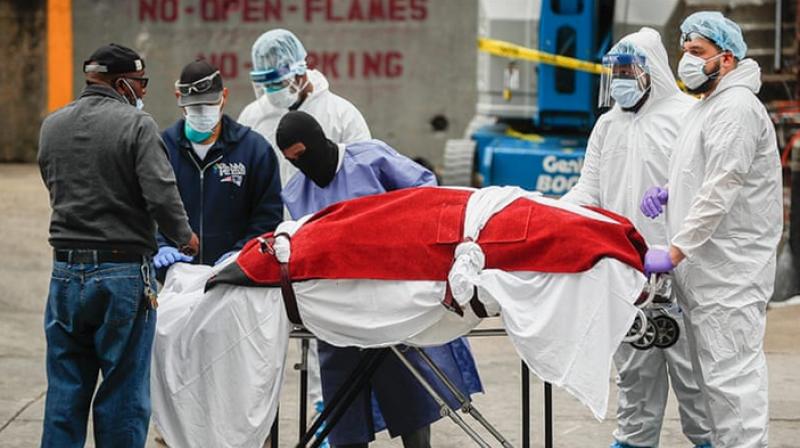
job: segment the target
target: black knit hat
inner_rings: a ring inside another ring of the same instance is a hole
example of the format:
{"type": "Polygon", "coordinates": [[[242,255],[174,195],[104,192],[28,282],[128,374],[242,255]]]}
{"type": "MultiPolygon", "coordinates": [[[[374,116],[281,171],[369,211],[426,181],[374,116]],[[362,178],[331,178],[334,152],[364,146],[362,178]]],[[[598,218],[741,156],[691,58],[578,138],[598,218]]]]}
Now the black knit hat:
{"type": "Polygon", "coordinates": [[[88,60],[84,61],[83,68],[84,73],[88,73],[93,72],[97,73],[118,74],[134,72],[145,69],[145,65],[144,61],[136,52],[129,48],[116,44],[112,43],[103,46],[94,51],[88,60]]]}

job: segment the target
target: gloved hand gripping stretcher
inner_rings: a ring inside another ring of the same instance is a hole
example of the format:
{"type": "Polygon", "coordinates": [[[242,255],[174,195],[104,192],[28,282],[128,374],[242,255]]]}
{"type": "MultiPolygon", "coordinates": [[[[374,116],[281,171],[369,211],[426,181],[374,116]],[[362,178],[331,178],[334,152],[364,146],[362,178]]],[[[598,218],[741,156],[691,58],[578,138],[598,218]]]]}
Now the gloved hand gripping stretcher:
{"type": "Polygon", "coordinates": [[[517,188],[508,187],[477,190],[438,188],[407,189],[338,203],[298,222],[283,222],[275,232],[250,241],[236,258],[216,267],[177,265],[169,273],[162,293],[153,362],[152,387],[154,421],[171,446],[251,446],[265,439],[277,409],[291,318],[299,321],[318,338],[340,346],[381,347],[403,344],[419,346],[438,345],[466,334],[479,323],[482,315],[498,315],[518,353],[540,379],[564,388],[589,407],[598,419],[605,417],[611,356],[628,332],[637,314],[636,302],[647,283],[641,272],[646,243],[627,220],[610,212],[567,205],[517,188]]]}

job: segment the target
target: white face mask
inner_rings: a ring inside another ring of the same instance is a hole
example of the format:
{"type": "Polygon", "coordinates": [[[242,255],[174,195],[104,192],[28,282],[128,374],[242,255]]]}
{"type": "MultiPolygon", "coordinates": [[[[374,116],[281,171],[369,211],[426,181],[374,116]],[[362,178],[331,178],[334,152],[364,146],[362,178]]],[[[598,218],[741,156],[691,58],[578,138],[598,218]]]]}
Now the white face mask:
{"type": "Polygon", "coordinates": [[[293,79],[287,86],[279,90],[274,91],[270,91],[265,88],[265,93],[269,102],[275,107],[281,109],[288,109],[298,101],[300,92],[305,88],[308,83],[307,79],[303,85],[298,86],[293,79]]]}
{"type": "Polygon", "coordinates": [[[614,79],[611,84],[610,91],[611,96],[620,107],[625,108],[632,108],[638,103],[647,91],[640,89],[638,79],[614,79]]]}
{"type": "Polygon", "coordinates": [[[275,107],[279,109],[287,109],[297,102],[299,95],[297,91],[293,89],[291,85],[288,86],[280,90],[271,92],[267,91],[266,94],[268,101],[275,107]]]}
{"type": "Polygon", "coordinates": [[[191,128],[199,132],[203,133],[212,131],[219,121],[221,116],[221,104],[215,105],[199,105],[185,106],[185,115],[186,121],[191,128]]]}
{"type": "Polygon", "coordinates": [[[142,99],[142,98],[137,97],[135,106],[138,110],[142,110],[144,107],[144,103],[142,99]]]}
{"type": "Polygon", "coordinates": [[[724,55],[724,53],[721,53],[708,59],[707,60],[689,53],[684,53],[678,65],[678,75],[682,82],[690,89],[696,89],[701,86],[713,76],[715,76],[718,72],[707,75],[704,70],[706,64],[724,55]]]}

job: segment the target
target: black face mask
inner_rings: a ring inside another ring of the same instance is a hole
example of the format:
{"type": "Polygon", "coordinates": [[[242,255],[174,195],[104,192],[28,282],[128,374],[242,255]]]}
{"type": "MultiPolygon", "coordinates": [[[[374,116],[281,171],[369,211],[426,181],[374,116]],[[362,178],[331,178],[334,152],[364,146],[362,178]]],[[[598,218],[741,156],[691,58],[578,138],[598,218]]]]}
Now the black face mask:
{"type": "Polygon", "coordinates": [[[321,188],[325,188],[332,181],[335,176],[338,163],[338,146],[329,140],[325,139],[325,141],[312,146],[306,145],[306,150],[296,160],[290,160],[290,163],[296,167],[321,188]]]}
{"type": "Polygon", "coordinates": [[[305,147],[305,151],[295,160],[289,162],[296,167],[322,189],[329,185],[335,176],[338,163],[338,146],[327,138],[318,122],[307,113],[300,111],[290,111],[281,119],[276,132],[276,142],[282,151],[297,143],[302,143],[305,147]]]}

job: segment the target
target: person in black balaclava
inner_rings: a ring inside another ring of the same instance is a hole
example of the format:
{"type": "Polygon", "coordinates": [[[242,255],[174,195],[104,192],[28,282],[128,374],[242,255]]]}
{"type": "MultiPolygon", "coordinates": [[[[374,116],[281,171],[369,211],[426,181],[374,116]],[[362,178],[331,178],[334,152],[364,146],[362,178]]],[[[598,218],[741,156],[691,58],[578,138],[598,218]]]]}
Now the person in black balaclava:
{"type": "Polygon", "coordinates": [[[325,188],[334,178],[339,158],[339,146],[327,138],[318,122],[308,113],[300,111],[290,111],[279,123],[276,138],[277,143],[286,158],[305,175],[321,188],[325,188]]]}
{"type": "MultiPolygon", "coordinates": [[[[337,145],[327,138],[319,123],[311,115],[301,111],[290,111],[278,122],[276,141],[283,155],[301,171],[289,179],[280,195],[293,220],[316,212],[336,202],[405,188],[437,185],[432,172],[377,139],[337,145]]],[[[371,378],[368,390],[362,391],[331,432],[329,439],[334,448],[364,448],[372,440],[377,429],[373,425],[373,412],[380,412],[391,436],[401,436],[404,448],[430,448],[430,424],[442,417],[438,407],[395,356],[387,356],[371,378]],[[374,394],[380,409],[373,409],[370,394],[374,394]]],[[[444,345],[424,349],[440,368],[447,372],[461,392],[466,396],[482,390],[477,370],[468,346],[462,338],[444,345]]],[[[352,369],[368,351],[350,347],[335,347],[320,340],[318,347],[324,401],[328,401],[345,382],[352,369]]],[[[440,395],[450,397],[450,392],[439,388],[440,395]]],[[[425,366],[416,365],[422,372],[429,372],[425,366]]],[[[430,377],[430,384],[442,384],[430,377]]]]}

